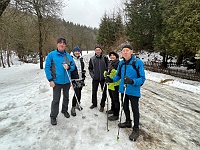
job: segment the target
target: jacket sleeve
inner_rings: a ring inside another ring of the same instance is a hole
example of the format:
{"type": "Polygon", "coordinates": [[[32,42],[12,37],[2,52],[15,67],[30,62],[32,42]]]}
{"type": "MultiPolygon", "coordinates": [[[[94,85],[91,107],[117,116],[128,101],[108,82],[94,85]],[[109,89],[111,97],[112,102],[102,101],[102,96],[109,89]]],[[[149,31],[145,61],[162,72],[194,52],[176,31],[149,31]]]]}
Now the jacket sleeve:
{"type": "Polygon", "coordinates": [[[120,64],[119,62],[117,69],[116,74],[113,78],[113,82],[118,82],[116,81],[120,80],[121,76],[120,77],[118,72],[122,70],[120,68],[120,64]]]}
{"type": "Polygon", "coordinates": [[[93,67],[92,60],[90,59],[88,68],[90,76],[92,77],[90,78],[94,78],[94,72],[93,67]]]}
{"type": "Polygon", "coordinates": [[[137,78],[133,79],[134,80],[134,84],[132,85],[142,85],[145,81],[146,80],[145,76],[144,65],[142,61],[143,60],[138,59],[136,63],[136,67],[138,67],[139,71],[139,75],[141,75],[137,78]]]}
{"type": "Polygon", "coordinates": [[[84,74],[86,74],[86,70],[84,70],[85,68],[85,64],[83,60],[83,58],[81,58],[81,63],[82,75],[83,80],[85,80],[86,75],[84,74]]]}
{"type": "Polygon", "coordinates": [[[50,53],[49,53],[46,59],[45,67],[45,71],[46,77],[48,81],[53,81],[53,78],[51,74],[51,67],[52,65],[51,60],[52,62],[52,57],[50,53]]]}

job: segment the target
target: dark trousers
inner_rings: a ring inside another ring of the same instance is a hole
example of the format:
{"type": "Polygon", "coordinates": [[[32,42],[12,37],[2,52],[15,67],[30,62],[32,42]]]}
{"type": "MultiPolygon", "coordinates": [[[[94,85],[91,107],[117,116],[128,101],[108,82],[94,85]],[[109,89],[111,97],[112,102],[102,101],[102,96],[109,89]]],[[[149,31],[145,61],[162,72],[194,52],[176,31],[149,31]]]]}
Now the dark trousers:
{"type": "MultiPolygon", "coordinates": [[[[125,95],[125,98],[123,103],[123,107],[126,118],[126,121],[131,121],[130,114],[129,105],[129,101],[130,99],[132,111],[133,113],[134,123],[134,127],[137,128],[139,127],[139,116],[140,118],[139,113],[139,102],[138,104],[139,100],[139,97],[132,96],[128,95],[125,95]]],[[[124,96],[122,93],[122,99],[123,101],[123,96],[124,96]]]]}
{"type": "Polygon", "coordinates": [[[78,99],[79,104],[80,104],[81,96],[82,87],[80,88],[75,88],[74,91],[75,93],[72,100],[72,107],[75,107],[77,103],[77,100],[78,99]],[[76,100],[76,96],[77,96],[77,98],[76,100]],[[75,95],[75,94],[76,94],[76,95],[75,95]]]}
{"type": "Polygon", "coordinates": [[[52,118],[56,118],[59,112],[59,105],[61,94],[61,89],[63,89],[63,99],[62,108],[61,112],[64,113],[68,111],[69,96],[69,92],[70,84],[68,83],[66,84],[56,84],[54,88],[53,89],[53,100],[51,104],[51,112],[50,117],[52,118]]]}
{"type": "Polygon", "coordinates": [[[114,91],[109,89],[108,91],[111,99],[111,110],[115,111],[114,112],[113,116],[114,115],[115,116],[119,116],[120,106],[119,98],[119,94],[118,89],[119,91],[119,86],[115,86],[115,90],[114,91]]]}
{"type": "Polygon", "coordinates": [[[97,92],[99,84],[100,83],[102,91],[103,91],[100,105],[101,107],[105,107],[105,103],[107,95],[106,92],[107,89],[107,85],[106,85],[104,80],[102,81],[97,80],[93,80],[92,83],[92,102],[94,106],[97,106],[97,92]]]}

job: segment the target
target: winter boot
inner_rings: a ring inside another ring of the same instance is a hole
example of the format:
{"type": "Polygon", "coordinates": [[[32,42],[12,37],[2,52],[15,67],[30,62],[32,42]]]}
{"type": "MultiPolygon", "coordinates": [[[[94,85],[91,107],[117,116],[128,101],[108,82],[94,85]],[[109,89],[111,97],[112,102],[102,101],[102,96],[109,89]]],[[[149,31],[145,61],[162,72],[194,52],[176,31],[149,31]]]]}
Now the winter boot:
{"type": "Polygon", "coordinates": [[[56,118],[51,118],[51,124],[53,125],[57,125],[57,121],[56,118]]]}
{"type": "Polygon", "coordinates": [[[75,107],[72,107],[71,111],[71,115],[73,116],[77,116],[76,115],[75,107]]]}
{"type": "Polygon", "coordinates": [[[119,123],[118,126],[120,128],[131,128],[132,126],[132,122],[131,121],[127,121],[123,123],[119,123]]]}
{"type": "Polygon", "coordinates": [[[106,113],[111,114],[115,113],[114,112],[113,110],[108,110],[110,111],[106,111],[106,113]]]}
{"type": "Polygon", "coordinates": [[[90,108],[91,109],[95,108],[96,107],[98,106],[91,105],[90,108]]]}
{"type": "Polygon", "coordinates": [[[64,112],[66,113],[63,113],[66,118],[69,118],[70,116],[68,112],[64,112]]]}
{"type": "Polygon", "coordinates": [[[101,107],[99,111],[102,112],[104,111],[104,107],[101,107]]]}
{"type": "Polygon", "coordinates": [[[107,118],[109,119],[107,120],[114,121],[119,119],[119,116],[115,116],[113,115],[107,118]]]}
{"type": "Polygon", "coordinates": [[[136,141],[136,140],[139,136],[139,128],[133,128],[133,130],[129,137],[129,138],[132,142],[133,140],[136,141]]]}

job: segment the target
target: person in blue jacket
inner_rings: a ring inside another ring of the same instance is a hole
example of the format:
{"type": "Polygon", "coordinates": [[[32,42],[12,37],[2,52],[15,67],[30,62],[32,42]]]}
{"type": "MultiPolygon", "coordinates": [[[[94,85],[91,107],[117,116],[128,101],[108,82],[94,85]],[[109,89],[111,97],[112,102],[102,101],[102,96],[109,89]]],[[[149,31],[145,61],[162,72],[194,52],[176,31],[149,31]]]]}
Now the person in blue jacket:
{"type": "Polygon", "coordinates": [[[68,112],[69,97],[70,81],[70,76],[71,72],[75,69],[75,64],[70,54],[65,50],[66,48],[66,40],[63,38],[59,38],[57,41],[57,49],[54,50],[49,53],[46,59],[45,69],[45,73],[48,81],[49,81],[50,85],[53,89],[53,99],[51,105],[51,114],[50,112],[51,124],[53,125],[57,125],[57,121],[56,119],[59,112],[59,105],[61,94],[61,90],[63,90],[63,100],[61,113],[62,112],[66,118],[69,118],[70,116],[68,112]]]}
{"type": "Polygon", "coordinates": [[[133,54],[133,50],[131,46],[129,45],[124,45],[122,48],[122,52],[123,60],[120,61],[118,66],[116,75],[112,78],[111,79],[108,75],[106,78],[106,82],[109,83],[115,82],[121,79],[119,87],[119,92],[122,93],[122,101],[124,112],[126,117],[126,121],[122,123],[121,122],[118,124],[119,128],[131,128],[132,126],[132,121],[130,115],[129,105],[129,101],[130,101],[133,114],[134,122],[133,130],[130,136],[129,137],[130,140],[136,140],[139,135],[139,99],[141,95],[140,91],[141,87],[145,80],[145,75],[143,62],[139,59],[136,58],[133,54]],[[136,67],[134,69],[133,65],[134,66],[136,67]]]}

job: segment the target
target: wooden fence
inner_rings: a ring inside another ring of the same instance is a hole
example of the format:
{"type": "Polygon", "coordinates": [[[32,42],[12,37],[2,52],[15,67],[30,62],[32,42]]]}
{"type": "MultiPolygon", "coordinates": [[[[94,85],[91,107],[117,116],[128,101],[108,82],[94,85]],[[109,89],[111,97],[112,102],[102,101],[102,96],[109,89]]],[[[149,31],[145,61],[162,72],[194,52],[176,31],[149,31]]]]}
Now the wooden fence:
{"type": "Polygon", "coordinates": [[[195,81],[199,81],[200,83],[200,73],[195,72],[195,70],[181,70],[177,69],[163,68],[159,66],[161,65],[150,65],[145,63],[145,69],[150,71],[157,72],[170,75],[181,78],[195,81]]]}

